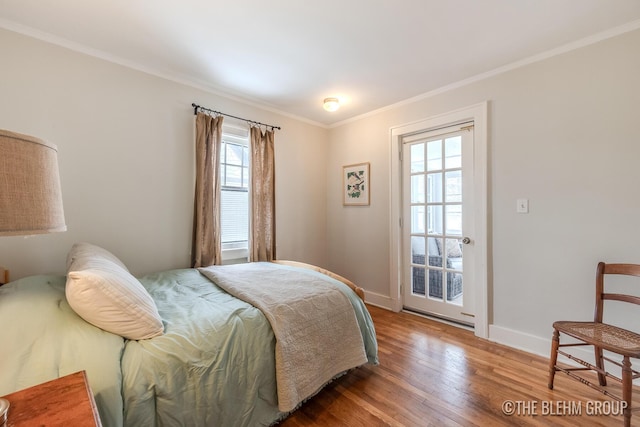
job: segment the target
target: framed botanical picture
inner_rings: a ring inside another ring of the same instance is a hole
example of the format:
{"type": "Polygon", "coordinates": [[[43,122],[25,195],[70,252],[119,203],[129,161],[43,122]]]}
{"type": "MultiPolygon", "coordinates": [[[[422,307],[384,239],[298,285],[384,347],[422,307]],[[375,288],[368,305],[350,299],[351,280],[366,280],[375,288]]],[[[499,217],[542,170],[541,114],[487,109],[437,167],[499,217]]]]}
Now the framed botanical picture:
{"type": "Polygon", "coordinates": [[[343,167],[343,205],[347,206],[352,205],[370,205],[370,175],[370,163],[366,163],[354,164],[343,167]]]}

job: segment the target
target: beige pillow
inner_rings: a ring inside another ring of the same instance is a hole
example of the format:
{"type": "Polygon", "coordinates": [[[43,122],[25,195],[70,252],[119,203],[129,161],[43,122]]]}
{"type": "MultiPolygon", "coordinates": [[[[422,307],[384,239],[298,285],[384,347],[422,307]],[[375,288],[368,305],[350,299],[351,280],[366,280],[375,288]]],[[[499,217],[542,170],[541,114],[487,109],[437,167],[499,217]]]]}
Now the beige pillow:
{"type": "Polygon", "coordinates": [[[462,257],[463,253],[458,239],[446,239],[447,255],[449,257],[462,257]]]}
{"type": "Polygon", "coordinates": [[[88,322],[102,329],[129,339],[140,340],[154,337],[162,334],[164,330],[163,325],[154,301],[139,281],[127,271],[126,266],[114,255],[102,248],[84,243],[74,245],[68,256],[68,272],[65,292],[69,304],[79,316],[88,322]]]}

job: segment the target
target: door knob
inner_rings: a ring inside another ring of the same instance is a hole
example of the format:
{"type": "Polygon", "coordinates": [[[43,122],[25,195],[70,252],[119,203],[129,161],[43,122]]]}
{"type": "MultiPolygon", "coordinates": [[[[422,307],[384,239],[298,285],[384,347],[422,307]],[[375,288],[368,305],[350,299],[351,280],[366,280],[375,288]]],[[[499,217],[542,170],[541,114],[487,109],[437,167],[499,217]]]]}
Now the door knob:
{"type": "Polygon", "coordinates": [[[469,244],[471,243],[471,239],[469,237],[465,237],[462,239],[462,243],[465,244],[469,244]]]}

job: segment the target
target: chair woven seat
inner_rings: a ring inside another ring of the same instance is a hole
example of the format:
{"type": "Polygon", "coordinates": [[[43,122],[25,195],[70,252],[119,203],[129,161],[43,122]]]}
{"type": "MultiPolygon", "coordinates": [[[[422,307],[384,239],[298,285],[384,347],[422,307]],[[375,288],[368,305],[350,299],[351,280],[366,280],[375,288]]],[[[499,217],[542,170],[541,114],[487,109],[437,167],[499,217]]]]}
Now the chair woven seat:
{"type": "Polygon", "coordinates": [[[620,354],[636,358],[640,357],[640,334],[614,326],[603,323],[589,322],[559,321],[553,323],[553,327],[566,334],[575,338],[591,344],[596,343],[604,349],[620,354]]]}
{"type": "Polygon", "coordinates": [[[625,427],[631,427],[632,412],[640,410],[640,406],[632,408],[633,380],[640,377],[640,372],[632,367],[632,359],[640,359],[640,334],[614,325],[603,322],[605,301],[614,301],[640,306],[640,299],[635,288],[628,290],[636,292],[623,293],[619,292],[613,293],[605,292],[605,276],[626,276],[627,281],[635,277],[633,285],[637,287],[640,276],[640,264],[607,263],[599,262],[596,271],[596,284],[594,321],[557,321],[553,323],[553,332],[549,370],[548,388],[553,391],[556,372],[562,372],[574,379],[624,404],[623,414],[625,427]],[[567,349],[579,346],[591,346],[594,352],[595,365],[585,359],[582,353],[572,352],[567,349]],[[608,378],[617,380],[622,384],[621,393],[615,393],[606,389],[608,378]],[[580,366],[557,364],[559,355],[576,362],[580,366]],[[583,370],[597,373],[598,384],[594,383],[589,377],[580,374],[583,370]],[[568,342],[561,342],[561,335],[573,338],[568,342]],[[610,370],[620,368],[620,376],[616,376],[610,370]],[[612,358],[621,355],[621,362],[612,358]]]}

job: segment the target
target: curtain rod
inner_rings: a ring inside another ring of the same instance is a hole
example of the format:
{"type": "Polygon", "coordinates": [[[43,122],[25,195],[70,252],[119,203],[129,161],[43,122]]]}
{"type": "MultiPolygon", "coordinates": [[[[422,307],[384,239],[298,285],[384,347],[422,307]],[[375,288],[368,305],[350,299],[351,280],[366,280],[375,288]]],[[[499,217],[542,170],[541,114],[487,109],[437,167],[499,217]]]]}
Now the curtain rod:
{"type": "Polygon", "coordinates": [[[272,130],[275,129],[281,130],[281,127],[267,124],[252,120],[246,119],[228,114],[224,113],[211,109],[192,103],[192,107],[194,108],[194,115],[197,115],[198,109],[208,112],[217,114],[237,119],[250,123],[256,124],[260,126],[264,126],[272,128],[272,130]]]}

